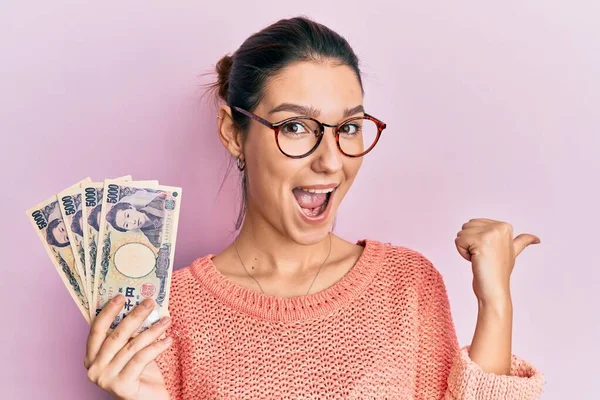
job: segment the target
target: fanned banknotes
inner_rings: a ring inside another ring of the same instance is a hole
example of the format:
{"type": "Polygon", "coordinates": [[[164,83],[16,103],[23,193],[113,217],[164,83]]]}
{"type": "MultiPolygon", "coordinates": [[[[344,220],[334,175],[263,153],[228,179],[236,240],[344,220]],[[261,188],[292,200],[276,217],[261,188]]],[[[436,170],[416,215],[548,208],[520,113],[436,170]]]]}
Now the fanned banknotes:
{"type": "Polygon", "coordinates": [[[155,309],[145,321],[138,332],[146,329],[159,319],[168,315],[168,303],[181,198],[181,188],[164,186],[153,186],[146,183],[106,180],[103,192],[100,226],[94,283],[95,283],[93,304],[98,313],[110,299],[119,293],[126,297],[122,311],[112,324],[112,329],[137,305],[147,298],[152,298],[155,302],[155,309]]]}
{"type": "Polygon", "coordinates": [[[168,315],[168,304],[181,197],[181,188],[158,185],[158,181],[131,181],[131,176],[126,176],[95,183],[88,178],[64,190],[27,210],[27,215],[61,279],[87,322],[91,322],[107,301],[119,293],[126,297],[126,302],[122,311],[112,324],[111,330],[126,316],[131,309],[146,298],[153,298],[157,307],[138,332],[143,331],[161,317],[168,315]]]}
{"type": "MultiPolygon", "coordinates": [[[[86,293],[85,284],[77,269],[76,264],[75,257],[70,244],[68,229],[63,219],[59,204],[58,197],[55,195],[42,202],[26,211],[28,217],[53,264],[60,276],[65,286],[88,323],[90,322],[89,305],[86,293]]],[[[81,184],[89,182],[89,178],[87,178],[68,189],[80,187],[81,184]]]]}

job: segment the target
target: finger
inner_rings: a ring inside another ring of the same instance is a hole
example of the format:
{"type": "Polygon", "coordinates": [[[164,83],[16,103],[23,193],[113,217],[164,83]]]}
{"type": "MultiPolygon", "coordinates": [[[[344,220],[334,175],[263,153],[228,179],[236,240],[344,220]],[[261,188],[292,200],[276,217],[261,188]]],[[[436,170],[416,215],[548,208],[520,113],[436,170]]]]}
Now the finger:
{"type": "Polygon", "coordinates": [[[514,248],[515,252],[515,257],[519,255],[526,247],[532,244],[538,244],[542,241],[536,236],[531,234],[519,234],[513,241],[514,248]]]}
{"type": "Polygon", "coordinates": [[[458,237],[455,241],[455,244],[458,251],[461,256],[468,261],[471,261],[471,254],[468,249],[469,249],[469,244],[465,241],[464,236],[460,236],[462,237],[458,237]]]}
{"type": "Polygon", "coordinates": [[[121,295],[117,295],[108,302],[94,320],[90,328],[90,332],[86,344],[86,354],[84,362],[86,369],[89,369],[90,365],[94,362],[101,347],[105,340],[111,324],[114,320],[121,310],[124,302],[124,297],[121,295]]]}
{"type": "Polygon", "coordinates": [[[142,350],[136,353],[121,372],[118,376],[125,381],[130,382],[137,381],[147,366],[172,345],[173,341],[173,337],[166,337],[166,338],[155,342],[142,350]]]}
{"type": "Polygon", "coordinates": [[[486,231],[486,229],[484,225],[479,225],[481,226],[469,226],[463,227],[463,229],[457,233],[457,237],[459,237],[465,235],[471,235],[484,232],[486,231]]]}
{"type": "Polygon", "coordinates": [[[126,365],[137,353],[153,343],[165,332],[170,325],[171,319],[167,317],[165,317],[151,327],[128,342],[117,354],[110,363],[113,370],[117,371],[121,371],[126,365]]]}
{"type": "Polygon", "coordinates": [[[462,225],[462,229],[464,229],[468,227],[481,226],[486,226],[492,223],[496,222],[496,221],[488,219],[482,218],[474,218],[476,219],[471,219],[467,222],[462,225]]]}
{"type": "Polygon", "coordinates": [[[103,365],[108,364],[114,357],[127,343],[132,336],[154,309],[154,303],[152,299],[147,299],[133,309],[106,338],[97,356],[97,361],[103,365]]]}

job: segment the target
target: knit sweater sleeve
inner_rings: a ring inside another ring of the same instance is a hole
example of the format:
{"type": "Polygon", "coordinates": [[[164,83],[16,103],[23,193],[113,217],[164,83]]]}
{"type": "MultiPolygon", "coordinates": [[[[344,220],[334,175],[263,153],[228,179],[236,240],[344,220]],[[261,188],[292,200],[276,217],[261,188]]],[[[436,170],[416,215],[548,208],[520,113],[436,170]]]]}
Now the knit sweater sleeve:
{"type": "Polygon", "coordinates": [[[475,400],[513,399],[526,400],[540,399],[543,386],[543,376],[533,366],[513,355],[509,375],[500,375],[485,372],[468,357],[469,346],[459,348],[446,289],[441,275],[428,260],[424,259],[422,266],[422,285],[420,289],[419,320],[419,338],[418,363],[416,399],[475,400]]]}

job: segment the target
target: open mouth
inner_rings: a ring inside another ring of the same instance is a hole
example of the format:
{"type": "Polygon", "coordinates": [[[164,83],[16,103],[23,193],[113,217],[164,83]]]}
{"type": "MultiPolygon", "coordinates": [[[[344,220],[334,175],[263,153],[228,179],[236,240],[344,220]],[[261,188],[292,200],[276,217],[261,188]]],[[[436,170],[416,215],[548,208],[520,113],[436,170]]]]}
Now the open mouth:
{"type": "Polygon", "coordinates": [[[299,187],[294,189],[293,190],[294,195],[304,215],[310,218],[316,218],[322,215],[326,210],[333,192],[334,192],[336,188],[318,189],[308,189],[299,187]]]}

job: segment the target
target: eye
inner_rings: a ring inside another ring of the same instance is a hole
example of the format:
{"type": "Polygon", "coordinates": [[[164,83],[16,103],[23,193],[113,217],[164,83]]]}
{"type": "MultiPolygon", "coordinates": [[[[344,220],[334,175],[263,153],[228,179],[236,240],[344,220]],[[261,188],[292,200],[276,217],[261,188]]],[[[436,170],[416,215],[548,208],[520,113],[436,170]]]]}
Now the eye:
{"type": "Polygon", "coordinates": [[[361,131],[361,127],[359,124],[353,123],[349,123],[342,126],[339,131],[341,134],[346,135],[353,136],[357,134],[361,131]]]}
{"type": "Polygon", "coordinates": [[[129,225],[128,223],[125,223],[124,226],[125,229],[128,229],[129,225]]]}
{"type": "Polygon", "coordinates": [[[129,212],[126,212],[125,215],[126,218],[129,218],[129,212]]]}
{"type": "Polygon", "coordinates": [[[311,132],[310,131],[304,124],[298,121],[292,121],[285,124],[281,127],[281,132],[287,135],[301,135],[307,133],[311,132]]]}

